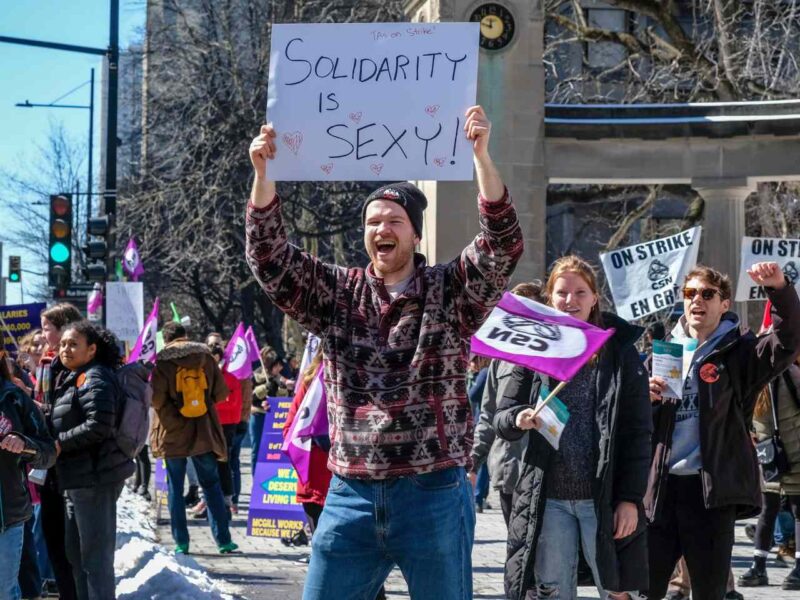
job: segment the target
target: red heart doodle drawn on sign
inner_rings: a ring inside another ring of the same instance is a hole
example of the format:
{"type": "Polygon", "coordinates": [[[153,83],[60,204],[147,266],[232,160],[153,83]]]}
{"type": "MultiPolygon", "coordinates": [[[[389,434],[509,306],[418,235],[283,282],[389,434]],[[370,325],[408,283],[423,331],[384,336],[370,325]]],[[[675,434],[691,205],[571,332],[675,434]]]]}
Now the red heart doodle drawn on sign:
{"type": "Polygon", "coordinates": [[[439,157],[433,159],[434,164],[439,167],[443,167],[446,163],[446,157],[439,157]]]}
{"type": "Polygon", "coordinates": [[[370,165],[370,169],[377,175],[379,176],[385,164],[381,163],[374,163],[370,165]]]}
{"type": "Polygon", "coordinates": [[[425,112],[431,116],[433,118],[438,111],[440,107],[440,105],[429,105],[425,108],[425,112]]]}
{"type": "Polygon", "coordinates": [[[330,175],[333,169],[333,163],[328,163],[320,166],[321,170],[327,174],[328,175],[330,175]]]}
{"type": "Polygon", "coordinates": [[[349,117],[354,123],[359,124],[361,120],[363,115],[362,111],[358,111],[360,112],[355,112],[349,113],[349,117]]]}
{"type": "Polygon", "coordinates": [[[282,139],[284,143],[290,150],[293,154],[298,155],[298,153],[303,141],[303,134],[298,131],[287,133],[283,134],[282,139]]]}

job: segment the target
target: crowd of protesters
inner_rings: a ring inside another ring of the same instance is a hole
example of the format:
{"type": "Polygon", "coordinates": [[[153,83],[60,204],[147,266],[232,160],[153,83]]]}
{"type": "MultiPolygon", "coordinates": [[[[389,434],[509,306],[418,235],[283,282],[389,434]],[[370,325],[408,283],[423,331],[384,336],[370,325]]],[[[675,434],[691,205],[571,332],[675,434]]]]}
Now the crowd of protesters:
{"type": "Polygon", "coordinates": [[[800,299],[775,262],[750,264],[749,277],[767,292],[770,315],[758,335],[740,326],[728,275],[697,264],[681,283],[683,310],[668,333],[660,323],[646,330],[602,309],[597,276],[590,263],[575,255],[554,262],[546,280],[519,284],[509,290],[614,334],[557,393],[570,413],[557,448],[547,441],[534,405],[555,383],[546,375],[511,363],[469,355],[469,341],[501,298],[525,249],[514,203],[487,151],[492,126],[479,106],[466,114],[465,135],[472,141],[479,192],[477,237],[449,264],[429,266],[417,252],[427,200],[419,188],[404,181],[380,187],[366,198],[362,212],[368,268],[353,269],[327,264],[290,244],[282,220],[280,198],[267,170],[277,151],[274,129],[265,125],[249,149],[256,176],[246,214],[247,262],[271,302],[321,341],[301,373],[297,359],[263,347],[254,376],[243,380],[226,371],[223,335],[211,331],[202,342],[192,341],[185,325],[171,321],[162,327],[163,345],[148,376],[152,399],[148,444],[131,453],[120,437],[120,419],[131,392],[121,383],[122,345],[110,332],[83,319],[76,307],[61,303],[42,312],[41,329],[19,340],[18,355],[0,358],[0,600],[45,597],[109,600],[115,597],[114,561],[117,501],[127,479],[132,491],[150,500],[151,457],[165,460],[170,524],[176,554],[191,553],[188,516],[206,519],[221,555],[239,550],[230,528],[242,494],[240,451],[249,436],[254,466],[271,398],[294,395],[283,433],[288,437],[320,372],[324,373],[330,431],[312,438],[308,476],[298,483],[296,501],[303,506],[308,526],[281,541],[288,546],[311,545],[304,600],[385,598],[384,582],[392,569],[399,565],[413,599],[472,599],[472,551],[477,514],[489,508],[489,490],[496,490],[508,533],[504,580],[507,599],[576,598],[579,581],[592,580],[601,598],[737,599],[740,587],[768,586],[767,560],[774,543],[791,570],[781,585],[800,591],[800,408],[800,299]],[[651,374],[647,346],[661,338],[683,345],[686,369],[680,398],[667,396],[667,381],[651,374]],[[755,517],[753,565],[735,581],[730,567],[736,520],[755,517]]]}

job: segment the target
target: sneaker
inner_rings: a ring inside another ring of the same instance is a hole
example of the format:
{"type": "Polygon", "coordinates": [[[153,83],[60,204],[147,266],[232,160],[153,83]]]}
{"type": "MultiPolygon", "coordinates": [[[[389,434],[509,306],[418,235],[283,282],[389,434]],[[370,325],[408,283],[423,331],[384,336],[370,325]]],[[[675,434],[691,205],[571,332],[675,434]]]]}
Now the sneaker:
{"type": "Polygon", "coordinates": [[[308,564],[310,560],[310,556],[306,555],[305,555],[296,560],[295,562],[301,564],[308,564]]]}
{"type": "Polygon", "coordinates": [[[177,554],[184,554],[184,555],[189,553],[189,545],[188,543],[186,544],[177,544],[175,547],[174,553],[177,554]]]}
{"type": "Polygon", "coordinates": [[[744,596],[739,592],[735,590],[730,590],[732,591],[727,592],[723,598],[725,599],[723,600],[744,600],[744,596]]]}
{"type": "Polygon", "coordinates": [[[682,592],[678,590],[672,590],[666,595],[665,600],[689,600],[690,596],[686,595],[682,592]]]}
{"type": "Polygon", "coordinates": [[[768,577],[765,569],[760,569],[753,565],[743,574],[737,579],[737,584],[742,587],[760,587],[769,585],[768,577]]]}
{"type": "Polygon", "coordinates": [[[191,516],[195,519],[201,520],[209,518],[208,517],[208,512],[206,508],[204,508],[200,511],[192,513],[194,514],[191,516]]]}
{"type": "Polygon", "coordinates": [[[232,542],[218,546],[219,554],[229,554],[235,552],[239,548],[237,544],[232,542]]]}
{"type": "Polygon", "coordinates": [[[745,534],[749,539],[752,543],[754,541],[755,537],[756,525],[751,523],[752,524],[746,524],[744,530],[745,534]]]}

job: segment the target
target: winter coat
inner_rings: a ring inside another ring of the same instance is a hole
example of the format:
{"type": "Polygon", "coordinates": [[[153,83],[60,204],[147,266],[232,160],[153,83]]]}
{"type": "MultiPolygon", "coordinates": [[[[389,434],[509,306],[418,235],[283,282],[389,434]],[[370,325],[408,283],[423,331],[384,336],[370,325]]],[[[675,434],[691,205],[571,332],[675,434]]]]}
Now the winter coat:
{"type": "MultiPolygon", "coordinates": [[[[309,469],[309,480],[304,483],[298,479],[296,495],[297,502],[302,503],[310,502],[320,505],[324,505],[332,476],[331,471],[327,468],[328,452],[312,440],[309,469]]],[[[307,390],[307,386],[299,380],[296,385],[297,389],[282,431],[284,438],[288,435],[294,422],[295,416],[307,390]]]]}
{"type": "Polygon", "coordinates": [[[229,396],[215,405],[219,420],[221,425],[234,425],[239,423],[241,419],[242,405],[242,384],[238,378],[227,371],[222,371],[225,383],[230,390],[229,396]]]}
{"type": "Polygon", "coordinates": [[[32,400],[11,382],[0,380],[0,430],[4,435],[13,432],[24,436],[27,448],[35,450],[35,454],[14,454],[0,449],[0,534],[12,526],[28,520],[32,514],[32,507],[27,485],[26,465],[38,469],[47,469],[55,463],[55,444],[48,431],[41,413],[32,400]]]}
{"type": "MultiPolygon", "coordinates": [[[[795,363],[770,383],[773,400],[777,398],[777,412],[779,427],[779,434],[790,466],[789,471],[781,476],[780,481],[767,483],[762,481],[762,491],[777,493],[783,492],[787,495],[795,496],[800,494],[800,367],[795,363]]],[[[758,441],[764,441],[774,434],[773,416],[771,408],[764,415],[757,417],[754,413],[753,420],[753,427],[758,441]]]]}
{"type": "Polygon", "coordinates": [[[128,478],[135,470],[134,462],[119,448],[114,435],[122,400],[122,393],[113,370],[94,362],[69,373],[53,406],[52,422],[61,450],[56,463],[59,487],[63,490],[92,487],[119,483],[128,478]]]}
{"type": "Polygon", "coordinates": [[[493,424],[498,402],[503,395],[513,369],[513,364],[493,359],[489,367],[487,381],[482,397],[480,416],[475,428],[475,437],[472,451],[473,471],[477,472],[484,462],[488,462],[488,466],[492,487],[506,494],[512,494],[517,484],[522,467],[522,458],[529,438],[525,435],[518,440],[511,442],[497,436],[493,424]]]}
{"type": "Polygon", "coordinates": [[[230,392],[222,373],[208,348],[203,344],[188,341],[182,338],[170,342],[157,356],[156,367],[152,376],[153,396],[152,405],[155,412],[150,434],[150,445],[154,457],[173,458],[185,458],[213,452],[219,461],[227,461],[227,447],[215,404],[224,400],[230,392]],[[182,394],[176,390],[178,367],[202,369],[205,375],[207,386],[205,397],[207,412],[201,416],[192,418],[183,417],[180,410],[183,405],[182,394]]]}
{"type": "MultiPolygon", "coordinates": [[[[609,313],[603,313],[604,326],[615,328],[615,333],[598,355],[596,391],[596,412],[594,449],[596,469],[592,484],[593,498],[598,523],[596,540],[598,569],[602,588],[612,591],[646,590],[649,584],[646,527],[642,503],[646,487],[650,455],[651,415],[647,374],[633,344],[644,331],[609,313]],[[622,501],[634,503],[639,508],[639,518],[635,532],[622,540],[614,540],[614,509],[622,501]]],[[[539,432],[531,429],[520,480],[514,492],[512,513],[510,518],[505,571],[505,590],[508,598],[522,600],[534,583],[534,569],[538,539],[541,530],[547,496],[546,471],[555,451],[539,432]]],[[[516,415],[537,401],[542,375],[520,367],[514,367],[496,412],[494,423],[497,433],[506,440],[516,441],[526,434],[515,426],[516,415]]]]}
{"type": "Polygon", "coordinates": [[[281,385],[279,376],[267,375],[262,367],[254,371],[254,378],[255,384],[252,395],[252,412],[261,413],[268,412],[270,409],[268,397],[284,397],[288,394],[288,390],[281,385]]]}
{"type": "MultiPolygon", "coordinates": [[[[699,429],[702,464],[701,478],[706,509],[735,506],[739,519],[758,515],[761,505],[760,474],[750,433],[754,405],[758,392],[791,364],[800,352],[800,301],[793,286],[787,285],[781,290],[765,288],[772,303],[773,331],[757,338],[752,332],[733,329],[726,334],[696,368],[705,372],[707,381],[700,376],[698,386],[699,429]]],[[[665,401],[655,405],[653,411],[654,427],[652,460],[645,503],[648,518],[653,521],[659,518],[664,489],[669,473],[669,459],[678,401],[665,401]]]]}

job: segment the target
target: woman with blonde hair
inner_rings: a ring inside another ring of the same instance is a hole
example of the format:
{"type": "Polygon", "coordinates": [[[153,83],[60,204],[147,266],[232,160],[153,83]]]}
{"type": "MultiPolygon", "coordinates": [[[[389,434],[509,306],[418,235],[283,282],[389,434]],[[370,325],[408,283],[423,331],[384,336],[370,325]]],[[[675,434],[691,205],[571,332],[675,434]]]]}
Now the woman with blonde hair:
{"type": "Polygon", "coordinates": [[[514,493],[505,572],[506,596],[521,600],[529,589],[533,597],[571,600],[577,596],[577,568],[579,543],[590,567],[601,597],[625,598],[624,592],[647,589],[647,551],[642,501],[646,489],[650,457],[651,417],[647,375],[634,344],[643,331],[611,313],[601,311],[595,272],[591,265],[577,256],[566,256],[554,262],[544,290],[549,305],[577,319],[603,328],[614,327],[615,333],[602,349],[571,379],[558,395],[570,414],[556,451],[537,431],[541,423],[532,414],[542,386],[552,389],[557,384],[544,375],[518,366],[513,369],[493,420],[499,436],[512,442],[529,433],[521,477],[514,493]]]}

